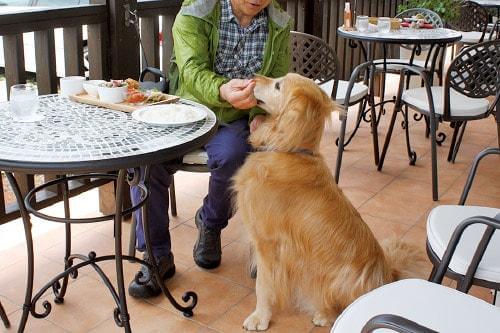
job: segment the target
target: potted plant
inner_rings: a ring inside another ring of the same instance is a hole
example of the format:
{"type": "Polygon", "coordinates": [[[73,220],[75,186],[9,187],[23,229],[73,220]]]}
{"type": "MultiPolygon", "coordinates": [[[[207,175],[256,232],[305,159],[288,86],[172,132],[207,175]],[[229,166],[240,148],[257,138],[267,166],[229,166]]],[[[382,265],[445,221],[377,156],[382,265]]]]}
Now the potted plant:
{"type": "Polygon", "coordinates": [[[435,12],[440,16],[443,21],[448,22],[452,21],[458,17],[460,13],[461,0],[409,0],[398,6],[398,12],[401,12],[407,9],[416,8],[424,8],[429,9],[435,12]]]}

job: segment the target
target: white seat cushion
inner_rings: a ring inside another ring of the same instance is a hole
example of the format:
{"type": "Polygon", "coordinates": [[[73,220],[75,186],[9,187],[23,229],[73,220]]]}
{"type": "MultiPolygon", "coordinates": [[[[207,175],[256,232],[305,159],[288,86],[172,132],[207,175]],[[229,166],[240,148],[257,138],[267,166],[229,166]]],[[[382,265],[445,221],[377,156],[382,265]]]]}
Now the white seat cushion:
{"type": "MultiPolygon", "coordinates": [[[[499,332],[500,322],[500,309],[484,301],[470,295],[462,293],[454,289],[419,279],[408,279],[385,285],[362,296],[345,309],[336,321],[330,333],[348,333],[361,332],[362,327],[373,317],[382,314],[392,314],[402,316],[419,324],[441,333],[468,333],[475,332],[488,333],[499,332]]],[[[391,330],[381,329],[374,332],[395,332],[391,330]]]]}
{"type": "Polygon", "coordinates": [[[183,161],[181,161],[185,164],[195,164],[206,165],[208,160],[208,156],[206,151],[203,149],[197,149],[185,155],[184,154],[183,161]]]}
{"type": "MultiPolygon", "coordinates": [[[[427,238],[430,246],[436,255],[440,258],[443,256],[450,239],[453,232],[460,223],[467,218],[475,216],[481,216],[494,217],[500,213],[500,209],[474,206],[442,205],[433,209],[428,217],[427,224],[427,238]]],[[[463,235],[449,266],[454,271],[461,274],[465,274],[485,229],[485,225],[476,224],[465,230],[463,235]]],[[[500,282],[500,232],[496,231],[493,236],[478,268],[475,277],[494,282],[500,282]]]]}
{"type": "MultiPolygon", "coordinates": [[[[351,95],[349,100],[351,104],[360,100],[368,94],[368,88],[366,85],[359,83],[355,83],[351,92],[351,95]]],[[[339,80],[336,97],[336,102],[340,104],[344,104],[345,99],[349,82],[347,81],[339,80]]],[[[331,80],[319,85],[330,97],[333,89],[334,80],[331,80]]]]}
{"type": "MultiPolygon", "coordinates": [[[[485,98],[471,98],[459,93],[451,88],[450,91],[450,111],[452,116],[477,116],[486,113],[489,107],[489,101],[485,98]]],[[[421,87],[419,88],[415,88],[404,91],[402,97],[403,101],[420,109],[425,111],[429,111],[429,105],[425,88],[421,87]]],[[[441,86],[432,86],[431,88],[434,104],[436,114],[443,114],[444,96],[444,88],[441,86]]]]}
{"type": "Polygon", "coordinates": [[[476,31],[471,31],[467,32],[460,32],[462,35],[460,42],[467,44],[474,44],[478,43],[483,34],[482,32],[476,31]]]}

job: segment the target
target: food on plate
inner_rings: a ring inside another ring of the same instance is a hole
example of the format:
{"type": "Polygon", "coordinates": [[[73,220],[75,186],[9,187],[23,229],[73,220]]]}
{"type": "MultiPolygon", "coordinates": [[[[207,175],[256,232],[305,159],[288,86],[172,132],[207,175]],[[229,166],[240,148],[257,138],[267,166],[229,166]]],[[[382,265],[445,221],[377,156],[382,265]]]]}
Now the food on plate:
{"type": "Polygon", "coordinates": [[[166,100],[168,99],[169,95],[162,93],[158,91],[151,91],[149,95],[146,100],[146,103],[155,103],[166,100]]]}
{"type": "Polygon", "coordinates": [[[121,80],[112,80],[109,82],[105,82],[99,85],[100,87],[115,88],[127,87],[127,83],[125,81],[121,80]]]}
{"type": "Polygon", "coordinates": [[[138,81],[134,80],[134,79],[129,78],[124,81],[127,83],[129,91],[130,90],[138,90],[140,89],[140,85],[138,81]]]}

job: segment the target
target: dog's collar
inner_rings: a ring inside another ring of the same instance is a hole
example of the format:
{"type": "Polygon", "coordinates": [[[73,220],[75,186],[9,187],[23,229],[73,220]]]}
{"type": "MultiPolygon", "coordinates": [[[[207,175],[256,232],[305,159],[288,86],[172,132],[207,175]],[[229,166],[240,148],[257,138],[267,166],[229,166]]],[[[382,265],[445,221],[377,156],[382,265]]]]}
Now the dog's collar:
{"type": "Polygon", "coordinates": [[[267,146],[260,146],[254,149],[255,152],[275,152],[290,153],[305,154],[303,155],[315,156],[314,152],[310,149],[302,148],[297,148],[290,150],[284,151],[286,150],[280,150],[267,146]]]}

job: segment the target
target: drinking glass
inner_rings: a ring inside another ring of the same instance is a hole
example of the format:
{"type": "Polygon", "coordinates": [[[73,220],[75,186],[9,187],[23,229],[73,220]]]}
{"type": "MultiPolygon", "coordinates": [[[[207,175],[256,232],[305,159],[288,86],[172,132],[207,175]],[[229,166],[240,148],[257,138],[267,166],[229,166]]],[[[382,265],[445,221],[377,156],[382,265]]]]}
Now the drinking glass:
{"type": "Polygon", "coordinates": [[[377,27],[379,32],[383,33],[387,33],[390,32],[391,28],[391,24],[390,19],[389,17],[379,17],[378,20],[377,27]]]}
{"type": "Polygon", "coordinates": [[[32,84],[18,84],[12,86],[10,90],[10,111],[14,119],[19,122],[33,122],[41,120],[44,117],[37,113],[39,107],[38,100],[38,91],[36,86],[32,84]]]}
{"type": "Polygon", "coordinates": [[[360,15],[356,17],[356,27],[359,32],[364,32],[368,30],[369,23],[368,18],[368,16],[360,15]]]}

